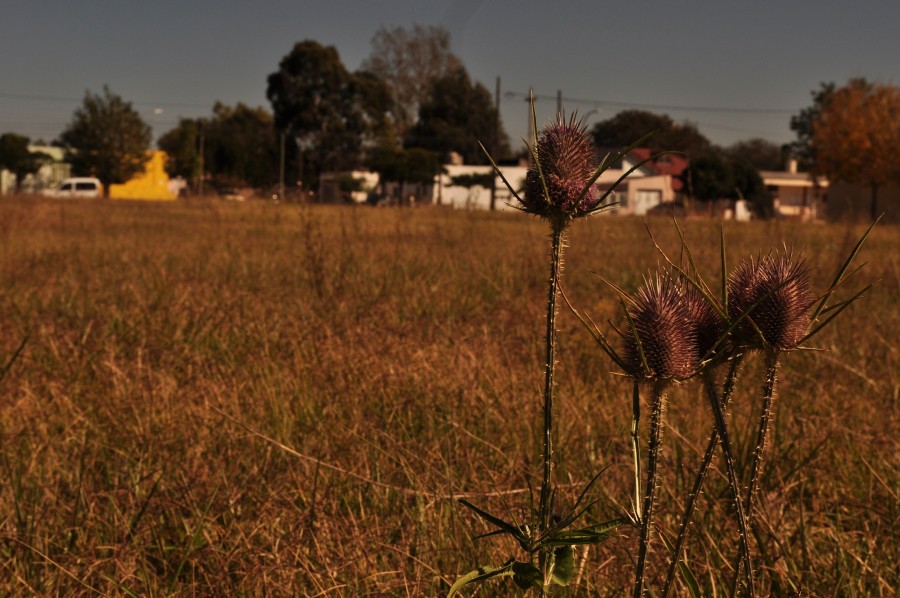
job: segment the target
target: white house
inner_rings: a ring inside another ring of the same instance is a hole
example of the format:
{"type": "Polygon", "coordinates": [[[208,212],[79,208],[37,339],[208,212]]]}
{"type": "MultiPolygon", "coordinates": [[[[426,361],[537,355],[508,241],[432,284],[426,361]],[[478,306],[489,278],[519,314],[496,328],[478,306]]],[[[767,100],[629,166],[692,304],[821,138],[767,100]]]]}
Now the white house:
{"type": "MultiPolygon", "coordinates": [[[[58,185],[62,180],[71,176],[71,165],[65,161],[65,153],[63,149],[55,146],[39,145],[30,145],[27,149],[31,152],[39,152],[48,155],[50,160],[42,165],[35,174],[27,175],[21,183],[21,191],[25,193],[36,193],[43,189],[52,188],[58,185]]],[[[10,171],[0,170],[0,195],[14,192],[16,184],[16,177],[10,171]]]]}
{"type": "MultiPolygon", "coordinates": [[[[659,174],[650,164],[639,167],[617,186],[611,201],[620,202],[616,212],[622,214],[643,215],[651,208],[663,202],[674,201],[675,193],[672,174],[659,174]]],[[[432,191],[433,204],[448,206],[459,209],[490,209],[490,191],[487,185],[463,185],[458,182],[475,177],[489,177],[493,171],[492,166],[478,166],[459,164],[445,165],[445,172],[436,178],[432,191]]],[[[637,156],[628,155],[602,174],[596,183],[601,190],[607,190],[628,170],[641,161],[637,156]]],[[[517,192],[522,191],[527,173],[527,166],[500,166],[502,173],[517,192]]],[[[495,179],[496,191],[495,205],[498,210],[509,209],[514,200],[502,180],[498,175],[495,179]]]]}
{"type": "Polygon", "coordinates": [[[816,220],[825,216],[825,198],[829,185],[829,181],[823,177],[814,177],[809,173],[797,172],[797,161],[792,159],[788,161],[787,171],[760,171],[764,183],[773,196],[777,213],[782,217],[807,221],[816,220]]]}

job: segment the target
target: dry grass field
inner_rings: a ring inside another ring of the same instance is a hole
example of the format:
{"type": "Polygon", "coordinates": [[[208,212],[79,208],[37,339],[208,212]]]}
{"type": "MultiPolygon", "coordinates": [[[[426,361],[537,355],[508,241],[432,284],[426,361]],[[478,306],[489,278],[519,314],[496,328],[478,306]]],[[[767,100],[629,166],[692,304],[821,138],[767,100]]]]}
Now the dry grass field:
{"type": "MultiPolygon", "coordinates": [[[[451,497],[462,496],[497,513],[524,507],[528,485],[539,484],[542,366],[548,239],[544,223],[518,214],[193,202],[170,205],[1,198],[0,203],[0,369],[26,344],[0,383],[0,595],[117,596],[441,596],[456,577],[479,564],[504,562],[517,548],[505,539],[474,539],[489,529],[451,497]]],[[[821,350],[785,356],[754,547],[761,591],[774,595],[893,596],[900,585],[900,354],[900,228],[877,227],[858,259],[869,262],[851,288],[880,280],[874,290],[813,341],[821,350]]],[[[559,317],[558,471],[565,501],[605,466],[588,520],[607,520],[632,497],[630,388],[567,309],[559,317]]],[[[571,302],[600,322],[620,319],[618,301],[591,270],[630,290],[660,261],[640,219],[597,217],[572,226],[563,285],[571,302]]],[[[671,537],[713,424],[701,388],[689,383],[673,389],[667,415],[658,524],[671,537]]],[[[817,288],[824,288],[865,227],[762,222],[727,226],[730,263],[785,242],[807,255],[817,288]]],[[[737,545],[727,481],[717,459],[687,547],[688,564],[709,595],[722,594],[737,545]]],[[[631,589],[637,533],[624,526],[616,538],[579,554],[577,584],[567,590],[573,596],[621,596],[631,589]]],[[[746,465],[755,437],[761,364],[751,357],[743,372],[730,419],[740,467],[746,465]]],[[[704,271],[717,278],[718,223],[688,220],[684,228],[704,271]]],[[[677,255],[677,238],[670,221],[651,221],[660,244],[677,255]]],[[[666,567],[658,538],[651,556],[649,587],[657,589],[666,567]]],[[[496,581],[466,595],[516,595],[513,584],[496,581]]]]}

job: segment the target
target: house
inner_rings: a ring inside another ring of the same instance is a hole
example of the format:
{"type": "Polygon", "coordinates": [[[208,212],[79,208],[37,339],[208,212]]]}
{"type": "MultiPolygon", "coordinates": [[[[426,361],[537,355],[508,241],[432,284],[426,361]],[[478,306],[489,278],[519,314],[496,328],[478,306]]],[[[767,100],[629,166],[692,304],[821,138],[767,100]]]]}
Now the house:
{"type": "MultiPolygon", "coordinates": [[[[431,192],[432,201],[435,205],[451,207],[455,209],[480,210],[489,210],[491,201],[490,180],[494,175],[495,191],[495,210],[511,210],[516,202],[501,178],[495,174],[492,166],[477,166],[456,163],[443,166],[445,171],[437,176],[431,192]]],[[[523,189],[528,166],[502,166],[501,170],[508,181],[518,193],[523,189]]]]}
{"type": "MultiPolygon", "coordinates": [[[[688,165],[687,159],[676,155],[666,155],[649,161],[637,168],[617,186],[612,201],[620,202],[615,212],[622,214],[644,215],[651,208],[661,203],[674,201],[680,193],[682,184],[680,175],[688,165]]],[[[477,166],[452,163],[444,166],[444,173],[437,177],[432,192],[432,203],[460,209],[490,209],[489,181],[493,170],[491,166],[477,166]]],[[[601,175],[597,182],[598,187],[604,191],[609,189],[630,169],[653,155],[650,149],[638,149],[628,154],[601,175]]],[[[515,166],[501,166],[501,170],[509,183],[518,192],[523,189],[528,168],[526,163],[515,166]]],[[[514,199],[500,177],[496,177],[495,207],[499,210],[511,209],[514,199]]]]}
{"type": "Polygon", "coordinates": [[[148,159],[144,167],[144,171],[136,175],[124,184],[114,184],[109,187],[109,199],[133,199],[163,201],[177,200],[179,194],[178,183],[170,180],[165,168],[167,157],[166,153],[158,150],[148,152],[148,159]]]}
{"type": "Polygon", "coordinates": [[[602,174],[597,183],[602,190],[607,190],[627,172],[636,167],[634,171],[616,187],[615,200],[619,202],[617,213],[624,215],[645,215],[651,208],[666,202],[673,202],[681,195],[683,185],[681,175],[688,166],[689,162],[685,157],[675,154],[668,154],[654,158],[654,151],[647,148],[637,148],[630,152],[602,174]]]}
{"type": "Polygon", "coordinates": [[[773,196],[776,212],[781,217],[806,221],[813,221],[817,219],[824,218],[826,194],[829,187],[829,181],[823,177],[813,177],[810,173],[798,172],[796,160],[792,159],[788,161],[786,171],[759,171],[766,187],[773,196]]]}
{"type": "MultiPolygon", "coordinates": [[[[27,175],[22,182],[20,190],[24,193],[31,194],[37,193],[43,189],[55,188],[62,180],[71,177],[71,165],[65,161],[65,151],[60,147],[44,145],[28,145],[28,151],[35,153],[41,153],[47,156],[48,160],[40,166],[36,173],[27,175]]],[[[6,170],[0,170],[0,194],[7,194],[15,191],[16,183],[16,178],[14,174],[6,170]]]]}
{"type": "Polygon", "coordinates": [[[347,172],[324,172],[320,174],[319,179],[318,200],[324,203],[343,203],[347,201],[355,203],[364,203],[379,184],[379,174],[364,170],[356,170],[347,172]]]}

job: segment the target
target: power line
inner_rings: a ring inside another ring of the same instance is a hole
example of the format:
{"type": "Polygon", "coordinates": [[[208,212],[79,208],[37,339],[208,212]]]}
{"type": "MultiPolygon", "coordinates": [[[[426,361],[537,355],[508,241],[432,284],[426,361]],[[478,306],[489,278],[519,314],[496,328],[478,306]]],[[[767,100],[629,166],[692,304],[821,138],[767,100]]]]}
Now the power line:
{"type": "MultiPolygon", "coordinates": [[[[28,101],[47,101],[51,102],[80,103],[85,99],[83,97],[79,98],[36,94],[18,94],[14,93],[0,92],[0,98],[4,99],[28,101]]],[[[184,102],[163,101],[149,100],[132,100],[131,103],[141,105],[200,108],[211,108],[212,104],[204,104],[184,102]]]]}
{"type": "MultiPolygon", "coordinates": [[[[801,108],[790,109],[780,108],[719,107],[711,106],[681,105],[651,104],[635,102],[612,101],[600,99],[594,99],[563,97],[564,101],[569,103],[641,108],[655,110],[691,112],[724,113],[757,114],[797,114],[801,108]]],[[[510,98],[514,97],[528,100],[531,94],[522,92],[506,91],[503,96],[510,98]]],[[[534,95],[535,101],[558,101],[559,96],[541,95],[534,95]]]]}

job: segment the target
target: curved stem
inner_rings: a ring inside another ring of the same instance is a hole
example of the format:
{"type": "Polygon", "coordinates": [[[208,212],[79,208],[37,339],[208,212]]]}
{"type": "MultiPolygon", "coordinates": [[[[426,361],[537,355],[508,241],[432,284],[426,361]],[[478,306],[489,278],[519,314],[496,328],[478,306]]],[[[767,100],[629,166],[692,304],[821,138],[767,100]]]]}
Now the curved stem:
{"type": "MultiPolygon", "coordinates": [[[[777,382],[777,371],[779,356],[777,350],[771,349],[766,353],[766,367],[765,382],[763,388],[763,400],[756,445],[754,451],[750,480],[748,485],[745,503],[746,507],[747,524],[752,528],[754,513],[754,504],[756,492],[762,472],[762,465],[768,433],[772,418],[772,409],[774,402],[775,389],[777,382]]],[[[737,595],[737,588],[741,573],[741,561],[736,561],[735,568],[737,573],[733,595],[737,595]]]]}
{"type": "MultiPolygon", "coordinates": [[[[733,454],[722,405],[716,394],[714,385],[710,372],[704,372],[704,382],[714,415],[726,464],[726,468],[734,499],[739,528],[740,544],[738,558],[742,558],[746,568],[748,591],[751,598],[755,595],[752,561],[750,553],[748,527],[735,468],[733,454]]],[[[738,569],[738,576],[735,580],[735,588],[740,585],[740,569],[738,569]]]]}
{"type": "Polygon", "coordinates": [[[635,479],[634,488],[635,493],[634,502],[634,506],[636,521],[641,521],[643,517],[642,512],[642,502],[643,498],[641,476],[641,463],[640,440],[639,436],[640,428],[640,383],[635,379],[633,387],[633,406],[631,433],[634,474],[635,479]]]}
{"type": "Polygon", "coordinates": [[[650,422],[650,436],[648,450],[648,470],[643,507],[643,516],[641,522],[641,533],[633,596],[635,598],[640,598],[644,595],[645,572],[646,561],[649,548],[653,513],[657,487],[658,461],[662,438],[662,423],[665,399],[663,382],[656,382],[653,387],[652,408],[650,422]]]}
{"type": "MultiPolygon", "coordinates": [[[[545,380],[543,403],[543,473],[539,509],[541,532],[548,530],[551,524],[553,457],[553,423],[554,373],[555,367],[557,298],[559,294],[559,285],[561,273],[566,221],[553,221],[552,225],[551,244],[551,259],[547,312],[545,380]]],[[[552,547],[547,547],[540,550],[540,567],[544,577],[544,588],[548,587],[549,579],[552,574],[552,547]]]]}
{"type": "MultiPolygon", "coordinates": [[[[718,426],[714,425],[702,462],[696,476],[694,484],[689,496],[675,543],[664,586],[662,590],[662,598],[667,598],[673,585],[680,558],[687,536],[687,531],[689,527],[708,471],[717,446],[719,437],[718,426]]],[[[727,410],[733,391],[738,370],[743,360],[743,354],[738,354],[731,361],[730,368],[723,387],[723,393],[721,401],[723,412],[727,410]]]]}

